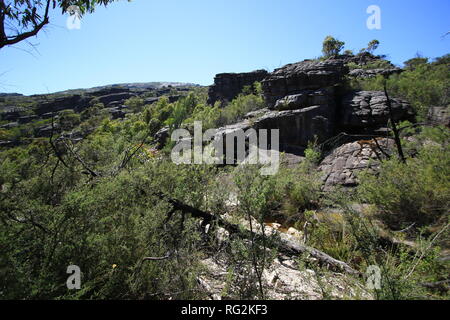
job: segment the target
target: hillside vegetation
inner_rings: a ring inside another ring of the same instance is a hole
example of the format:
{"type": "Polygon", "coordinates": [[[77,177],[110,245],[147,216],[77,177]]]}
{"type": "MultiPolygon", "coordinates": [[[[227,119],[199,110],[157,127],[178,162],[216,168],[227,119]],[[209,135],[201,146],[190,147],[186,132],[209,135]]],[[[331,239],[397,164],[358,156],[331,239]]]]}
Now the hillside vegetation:
{"type": "MultiPolygon", "coordinates": [[[[324,191],[319,165],[331,150],[320,142],[312,140],[300,161],[294,165],[283,165],[274,176],[260,176],[257,166],[175,165],[169,155],[174,142],[158,139],[158,132],[182,127],[191,130],[195,120],[203,120],[203,130],[221,127],[245,120],[247,113],[267,108],[260,82],[256,82],[224,106],[207,104],[207,87],[190,87],[181,91],[175,87],[164,93],[148,92],[125,99],[125,112],[117,119],[104,103],[94,100],[84,110],[66,109],[54,112],[51,116],[12,126],[10,120],[1,120],[0,185],[0,298],[6,299],[210,299],[200,280],[208,267],[203,261],[219,255],[226,264],[226,283],[221,289],[222,297],[240,299],[267,298],[271,289],[261,281],[264,271],[284,255],[279,234],[290,228],[300,231],[305,246],[314,248],[350,266],[356,274],[343,272],[346,282],[364,291],[359,296],[348,290],[339,298],[409,299],[448,299],[449,266],[450,150],[450,132],[448,126],[427,122],[427,114],[430,106],[449,106],[450,61],[448,55],[431,61],[410,61],[402,72],[387,77],[387,89],[391,97],[407,99],[416,112],[416,122],[398,122],[406,163],[400,160],[395,150],[381,162],[378,172],[363,170],[358,174],[359,184],[351,188],[336,187],[332,192],[324,191]],[[218,236],[223,226],[215,220],[200,219],[190,207],[239,225],[241,230],[228,236],[218,236]],[[66,290],[67,270],[68,265],[78,265],[82,271],[82,290],[66,290]],[[381,288],[366,289],[366,269],[374,264],[381,269],[381,288]],[[240,232],[267,228],[279,223],[281,232],[263,236],[242,237],[240,232]],[[158,96],[157,100],[146,100],[158,96]]],[[[334,277],[336,270],[305,253],[294,256],[295,269],[314,271],[321,298],[333,298],[329,286],[319,280],[334,277]]],[[[34,116],[41,102],[55,97],[1,97],[3,105],[21,108],[20,116],[34,116]]],[[[367,78],[346,78],[344,90],[383,90],[385,77],[379,75],[367,78]]],[[[375,66],[365,65],[364,69],[384,68],[389,63],[384,59],[378,59],[375,66]]],[[[360,67],[349,64],[349,69],[360,67]]]]}

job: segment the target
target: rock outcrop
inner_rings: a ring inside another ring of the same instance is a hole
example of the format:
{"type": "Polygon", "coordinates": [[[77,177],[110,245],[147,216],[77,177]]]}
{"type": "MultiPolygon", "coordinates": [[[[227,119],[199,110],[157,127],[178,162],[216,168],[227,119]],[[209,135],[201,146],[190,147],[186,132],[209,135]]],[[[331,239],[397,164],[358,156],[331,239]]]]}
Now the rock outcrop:
{"type": "Polygon", "coordinates": [[[450,108],[448,107],[439,107],[433,106],[429,108],[428,112],[427,119],[430,123],[440,125],[444,125],[448,127],[450,127],[450,108]]]}
{"type": "MultiPolygon", "coordinates": [[[[390,116],[386,98],[383,92],[373,91],[345,92],[345,77],[349,74],[348,62],[365,65],[381,59],[368,53],[362,53],[357,55],[344,55],[324,60],[305,60],[301,62],[286,65],[269,74],[262,70],[248,73],[234,74],[218,74],[215,78],[215,84],[209,88],[209,103],[211,104],[218,100],[229,101],[242,91],[243,87],[261,79],[263,94],[267,104],[267,108],[251,112],[245,116],[243,121],[217,129],[217,135],[224,137],[235,134],[236,130],[261,129],[279,129],[279,135],[280,151],[296,153],[300,155],[311,141],[321,143],[342,132],[346,132],[351,134],[370,135],[376,133],[385,133],[390,116]]],[[[394,120],[414,120],[414,114],[409,104],[402,99],[391,99],[394,120]]],[[[167,138],[167,130],[163,130],[155,136],[161,147],[167,138]]],[[[383,69],[369,70],[365,69],[364,72],[371,72],[375,75],[391,71],[383,69]]],[[[355,141],[353,137],[342,142],[355,141]]],[[[383,64],[390,66],[388,62],[383,64]]]]}
{"type": "Polygon", "coordinates": [[[269,112],[255,121],[255,128],[272,129],[280,129],[280,143],[286,146],[306,147],[308,143],[316,138],[319,143],[333,136],[337,122],[336,117],[339,100],[337,87],[342,83],[348,71],[344,59],[328,59],[323,61],[317,60],[306,60],[298,63],[290,64],[276,70],[261,82],[265,99],[269,108],[276,111],[269,112]]]}
{"type": "Polygon", "coordinates": [[[273,107],[278,100],[290,95],[300,94],[305,90],[314,90],[331,87],[342,82],[344,77],[348,72],[348,68],[342,59],[328,59],[323,61],[317,60],[307,60],[293,64],[289,64],[281,68],[276,69],[271,75],[262,81],[262,86],[265,98],[269,107],[273,107]]]}
{"type": "MultiPolygon", "coordinates": [[[[225,142],[227,136],[231,136],[235,135],[236,131],[241,130],[245,132],[249,129],[255,129],[258,135],[260,129],[266,129],[268,130],[275,129],[279,130],[279,141],[280,151],[295,153],[301,153],[308,144],[309,141],[313,140],[317,137],[320,142],[333,136],[333,123],[329,119],[334,119],[333,110],[326,105],[320,105],[301,109],[280,111],[274,111],[265,109],[258,113],[252,112],[243,121],[220,128],[216,129],[216,136],[220,136],[225,142]]],[[[164,129],[156,134],[156,139],[160,144],[165,142],[168,137],[164,129]]]]}
{"type": "Polygon", "coordinates": [[[322,105],[335,105],[334,92],[334,87],[328,87],[323,89],[313,90],[305,90],[301,91],[297,94],[289,95],[277,100],[273,108],[274,109],[282,111],[283,110],[293,110],[305,108],[313,106],[322,105]]]}
{"type": "Polygon", "coordinates": [[[280,136],[280,145],[283,147],[295,146],[306,147],[309,141],[314,140],[316,136],[319,142],[331,137],[334,132],[334,108],[325,104],[323,105],[318,105],[300,109],[281,111],[271,111],[258,118],[253,121],[253,127],[256,129],[278,129],[280,136]]]}
{"type": "MultiPolygon", "coordinates": [[[[355,132],[372,132],[377,129],[386,127],[390,117],[385,94],[380,91],[361,91],[357,92],[352,92],[344,96],[341,103],[340,114],[340,126],[344,131],[355,132]]],[[[411,106],[405,100],[390,98],[393,112],[393,116],[396,121],[401,120],[413,120],[414,116],[411,106]]]]}
{"type": "MultiPolygon", "coordinates": [[[[349,283],[345,273],[338,273],[331,270],[319,280],[315,270],[305,267],[299,267],[298,260],[294,257],[278,253],[274,260],[265,265],[261,278],[267,299],[298,299],[307,300],[324,299],[324,290],[334,298],[341,299],[347,297],[357,296],[363,299],[373,299],[369,291],[357,282],[349,283]]],[[[236,277],[231,283],[228,277],[230,270],[229,260],[224,250],[220,254],[200,260],[205,269],[197,279],[211,300],[218,300],[234,298],[236,293],[241,291],[239,287],[239,280],[245,278],[240,267],[232,271],[236,277]],[[228,292],[234,292],[234,296],[230,296],[228,292]],[[224,290],[227,286],[229,290],[224,290]]],[[[291,227],[286,229],[277,223],[265,223],[264,232],[267,237],[274,236],[282,241],[289,241],[302,243],[304,236],[302,232],[291,227]]],[[[217,245],[224,248],[230,245],[230,233],[222,227],[208,228],[208,232],[214,233],[217,245]]],[[[249,221],[244,219],[239,219],[239,225],[244,229],[249,230],[250,226],[249,221]]],[[[253,217],[254,232],[262,235],[263,231],[253,217]]],[[[317,263],[317,259],[311,256],[304,258],[313,264],[317,263]]],[[[224,214],[223,219],[231,219],[230,215],[224,214]]]]}
{"type": "Polygon", "coordinates": [[[357,141],[345,144],[332,151],[321,163],[318,169],[323,173],[324,191],[330,191],[334,186],[352,187],[358,184],[357,174],[363,170],[370,170],[375,173],[379,167],[380,159],[384,159],[391,151],[394,145],[393,139],[383,139],[377,138],[376,143],[374,139],[357,141]]]}
{"type": "MultiPolygon", "coordinates": [[[[323,290],[325,286],[328,294],[335,299],[341,299],[351,297],[357,297],[368,300],[373,299],[368,291],[360,285],[354,284],[350,285],[343,274],[335,273],[331,273],[327,276],[322,278],[319,284],[318,276],[314,270],[308,269],[300,269],[295,259],[284,257],[286,258],[276,258],[270,265],[266,266],[262,276],[262,281],[266,291],[266,299],[277,300],[320,300],[325,298],[323,290]]],[[[229,287],[229,281],[226,280],[229,273],[229,264],[217,259],[210,258],[200,261],[205,268],[205,271],[198,277],[198,281],[210,300],[221,300],[230,299],[225,288],[229,287]]],[[[234,275],[239,278],[244,277],[237,272],[234,275]]],[[[238,290],[238,288],[231,287],[232,290],[238,290]]]]}
{"type": "Polygon", "coordinates": [[[104,105],[108,105],[109,103],[114,102],[122,103],[126,100],[128,99],[136,96],[135,94],[128,92],[121,92],[119,93],[115,93],[103,96],[101,96],[97,97],[98,101],[104,104],[104,105]]]}
{"type": "Polygon", "coordinates": [[[387,60],[385,60],[385,56],[381,55],[380,56],[374,55],[369,52],[365,51],[364,51],[355,55],[351,54],[346,54],[338,55],[337,58],[342,60],[346,63],[352,63],[356,64],[360,66],[365,66],[376,63],[382,61],[384,65],[388,66],[390,68],[395,68],[395,66],[387,60]]]}
{"type": "Polygon", "coordinates": [[[375,69],[354,69],[349,72],[349,76],[360,78],[370,78],[375,77],[379,75],[385,76],[389,76],[393,74],[398,74],[402,72],[403,70],[399,68],[388,68],[384,69],[382,68],[379,68],[375,69]]]}
{"type": "Polygon", "coordinates": [[[46,113],[55,112],[67,109],[72,109],[76,112],[80,112],[89,106],[90,98],[79,94],[74,94],[76,95],[71,95],[67,96],[59,97],[50,101],[39,104],[34,112],[39,116],[46,113]]]}
{"type": "Polygon", "coordinates": [[[217,101],[229,102],[242,92],[243,88],[252,84],[257,81],[262,81],[268,74],[268,72],[264,70],[256,70],[256,71],[245,73],[225,73],[217,74],[214,79],[214,84],[209,88],[208,97],[208,104],[213,105],[217,101]]]}
{"type": "Polygon", "coordinates": [[[26,111],[26,109],[21,107],[9,106],[5,107],[0,111],[0,116],[2,120],[13,121],[17,121],[21,116],[24,111],[26,111]]]}
{"type": "MultiPolygon", "coordinates": [[[[333,113],[335,109],[331,108],[327,105],[318,105],[301,109],[280,111],[264,109],[248,113],[242,121],[216,129],[215,133],[216,139],[220,137],[222,141],[226,141],[228,136],[235,136],[237,131],[243,130],[246,134],[248,129],[255,129],[258,135],[260,129],[275,129],[279,130],[279,143],[280,151],[297,154],[301,154],[307,146],[309,141],[316,139],[319,141],[323,141],[333,136],[334,123],[332,119],[335,117],[333,113]]],[[[154,138],[156,143],[161,147],[169,140],[169,129],[165,127],[156,133],[154,138]]]]}

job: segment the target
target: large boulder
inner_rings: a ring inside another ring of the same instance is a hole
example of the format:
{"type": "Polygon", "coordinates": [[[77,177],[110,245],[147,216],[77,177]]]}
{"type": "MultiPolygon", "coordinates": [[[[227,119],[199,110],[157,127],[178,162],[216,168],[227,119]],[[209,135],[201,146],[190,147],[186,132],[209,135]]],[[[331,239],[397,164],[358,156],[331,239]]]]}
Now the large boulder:
{"type": "Polygon", "coordinates": [[[306,60],[296,63],[287,65],[277,69],[268,77],[262,81],[262,86],[265,98],[269,106],[275,105],[276,101],[286,96],[298,94],[305,90],[315,90],[335,85],[342,82],[344,77],[348,72],[348,68],[343,59],[328,59],[323,61],[317,60],[306,60]]]}
{"type": "Polygon", "coordinates": [[[438,106],[431,106],[430,108],[429,106],[427,118],[429,122],[433,124],[444,125],[448,127],[450,127],[450,107],[438,106]]]}
{"type": "Polygon", "coordinates": [[[331,191],[335,186],[353,187],[358,184],[357,174],[363,170],[370,170],[375,173],[379,168],[380,160],[385,158],[387,153],[389,155],[394,145],[393,139],[376,138],[377,140],[372,139],[368,140],[363,140],[347,143],[333,150],[320,164],[319,169],[323,174],[322,178],[324,183],[324,191],[331,191]]]}
{"type": "MultiPolygon", "coordinates": [[[[345,131],[356,132],[369,132],[381,128],[386,127],[390,117],[389,110],[384,92],[378,91],[360,91],[358,92],[352,92],[344,96],[342,100],[340,114],[340,125],[345,131]]],[[[396,121],[403,120],[414,120],[414,112],[410,105],[402,99],[390,98],[392,107],[393,116],[396,121]]]]}
{"type": "Polygon", "coordinates": [[[154,141],[156,142],[158,148],[162,148],[167,142],[170,137],[169,135],[170,131],[169,127],[164,127],[157,131],[154,137],[154,141]]]}
{"type": "Polygon", "coordinates": [[[264,70],[256,70],[256,71],[245,73],[225,73],[217,74],[214,79],[214,84],[209,88],[208,97],[208,104],[213,105],[217,101],[229,102],[242,92],[243,88],[252,84],[257,81],[262,81],[268,74],[268,72],[264,70]]]}
{"type": "Polygon", "coordinates": [[[318,142],[323,141],[331,137],[334,132],[334,107],[324,104],[301,109],[281,111],[269,111],[259,118],[253,121],[253,127],[256,129],[279,129],[280,145],[291,146],[306,147],[309,141],[314,140],[317,136],[318,142]]]}

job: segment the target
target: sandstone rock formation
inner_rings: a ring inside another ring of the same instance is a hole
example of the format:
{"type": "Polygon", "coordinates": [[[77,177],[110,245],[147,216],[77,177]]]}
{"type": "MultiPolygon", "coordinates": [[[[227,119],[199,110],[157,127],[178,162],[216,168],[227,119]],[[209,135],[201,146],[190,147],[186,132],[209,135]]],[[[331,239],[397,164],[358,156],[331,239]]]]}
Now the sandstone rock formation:
{"type": "Polygon", "coordinates": [[[244,87],[252,84],[257,81],[262,81],[268,74],[268,72],[264,70],[256,70],[256,71],[245,73],[223,73],[215,75],[214,84],[209,88],[208,97],[208,104],[213,105],[217,101],[229,102],[242,92],[244,87]]]}
{"type": "Polygon", "coordinates": [[[115,93],[103,96],[98,97],[97,100],[105,105],[106,105],[112,102],[117,102],[122,103],[126,100],[135,96],[137,96],[135,94],[128,92],[121,92],[119,93],[115,93]]]}
{"type": "Polygon", "coordinates": [[[389,76],[393,74],[398,74],[402,72],[403,70],[399,68],[388,68],[386,69],[378,68],[376,69],[354,69],[349,72],[349,76],[361,78],[370,78],[375,77],[379,75],[385,76],[389,76]]]}
{"type": "Polygon", "coordinates": [[[309,141],[314,140],[316,136],[320,142],[332,136],[334,132],[334,108],[326,104],[313,106],[301,109],[281,111],[270,111],[254,121],[252,126],[256,129],[279,129],[280,137],[280,144],[287,146],[291,145],[296,146],[306,147],[309,141]]]}
{"type": "Polygon", "coordinates": [[[322,105],[328,105],[335,106],[334,92],[334,88],[330,87],[316,90],[305,90],[301,91],[297,94],[289,95],[277,100],[274,106],[274,109],[279,110],[292,110],[305,108],[313,106],[322,105]]]}
{"type": "Polygon", "coordinates": [[[379,168],[379,160],[386,158],[385,153],[389,154],[394,145],[393,139],[377,139],[376,143],[374,139],[357,141],[345,144],[332,151],[321,163],[318,169],[323,173],[324,191],[330,191],[333,187],[338,185],[346,187],[356,186],[358,183],[357,174],[363,170],[370,170],[374,172],[379,168]]]}
{"type": "MultiPolygon", "coordinates": [[[[294,257],[278,253],[276,258],[269,264],[265,265],[262,275],[262,282],[268,299],[304,299],[308,300],[323,299],[325,291],[334,298],[341,299],[347,297],[357,296],[364,299],[372,299],[371,295],[361,284],[347,282],[348,278],[342,273],[330,272],[319,280],[315,270],[299,267],[298,262],[294,257]]],[[[230,265],[227,261],[226,254],[220,254],[207,258],[201,261],[205,268],[204,272],[197,278],[199,283],[212,301],[232,298],[224,289],[228,287],[234,292],[242,291],[235,287],[230,287],[229,279],[230,265]]],[[[266,223],[264,229],[266,236],[274,236],[284,240],[302,243],[303,233],[293,228],[283,228],[277,223],[266,223]]],[[[222,227],[212,228],[218,245],[223,248],[230,244],[230,233],[222,227]]],[[[233,271],[237,278],[233,285],[239,285],[239,277],[244,278],[239,269],[233,271]]],[[[252,219],[255,232],[262,234],[262,230],[256,220],[252,219]]],[[[249,230],[249,221],[242,219],[239,223],[243,228],[249,230]]],[[[311,256],[305,258],[314,264],[318,261],[311,256]]],[[[222,218],[231,219],[230,215],[226,214],[222,218]]]]}
{"type": "MultiPolygon", "coordinates": [[[[330,108],[326,105],[320,105],[301,109],[280,111],[274,111],[265,109],[258,112],[252,112],[246,116],[246,119],[240,122],[216,129],[216,135],[221,137],[222,141],[226,141],[227,136],[235,134],[237,130],[242,130],[245,132],[249,129],[254,128],[258,134],[260,129],[279,129],[279,142],[281,151],[296,153],[303,152],[309,141],[314,140],[316,136],[321,141],[333,136],[333,123],[328,119],[333,119],[334,108],[330,108]]],[[[166,130],[161,130],[156,135],[156,139],[161,146],[168,137],[166,130]]]]}
{"type": "Polygon", "coordinates": [[[265,98],[270,108],[274,106],[278,100],[290,95],[300,94],[304,90],[315,90],[330,87],[342,82],[344,75],[348,73],[348,68],[342,59],[328,59],[323,61],[315,60],[305,60],[301,62],[290,64],[277,69],[268,77],[262,81],[262,86],[265,98]]]}
{"type": "MultiPolygon", "coordinates": [[[[379,128],[386,127],[389,119],[389,112],[386,98],[384,92],[378,91],[361,91],[357,92],[352,92],[344,96],[342,100],[340,112],[340,126],[346,131],[355,132],[370,132],[379,128]]],[[[413,120],[414,114],[410,105],[405,100],[390,98],[392,106],[393,116],[396,121],[401,120],[413,120]]]]}
{"type": "Polygon", "coordinates": [[[26,109],[21,107],[12,106],[9,106],[5,107],[1,110],[0,115],[2,120],[15,121],[20,117],[22,112],[26,111],[26,109]]]}
{"type": "MultiPolygon", "coordinates": [[[[381,59],[368,53],[362,53],[357,55],[344,55],[324,60],[305,60],[301,62],[286,65],[269,74],[264,71],[236,74],[218,74],[215,78],[215,84],[209,88],[209,103],[213,103],[218,100],[229,101],[242,91],[243,85],[249,85],[262,78],[262,89],[268,108],[250,112],[240,122],[217,129],[217,135],[222,137],[224,141],[226,136],[235,134],[236,130],[261,129],[279,129],[280,151],[301,154],[310,142],[314,140],[321,143],[342,132],[364,135],[385,132],[390,117],[386,98],[383,92],[373,91],[345,92],[345,78],[349,72],[347,64],[351,62],[364,65],[381,59]]],[[[391,99],[394,120],[413,120],[414,115],[409,104],[401,99],[391,99]]],[[[156,135],[156,140],[161,147],[168,137],[166,128],[156,135]]],[[[363,71],[383,74],[386,69],[367,70],[363,71]]],[[[352,141],[348,139],[340,143],[352,141]]]]}
{"type": "MultiPolygon", "coordinates": [[[[325,298],[323,290],[326,290],[331,297],[338,299],[356,297],[364,299],[373,299],[368,291],[360,285],[347,283],[344,274],[332,273],[318,281],[316,271],[309,269],[300,269],[294,259],[281,257],[276,259],[263,271],[262,281],[266,291],[267,299],[280,300],[319,300],[325,298]]],[[[225,289],[228,284],[227,279],[229,266],[226,262],[215,259],[209,258],[201,261],[206,269],[198,279],[199,283],[211,300],[224,300],[229,298],[225,289]]],[[[235,273],[236,277],[244,277],[238,273],[235,273]]]]}
{"type": "Polygon", "coordinates": [[[79,94],[72,95],[60,97],[55,99],[42,103],[38,105],[35,111],[37,115],[41,115],[46,113],[55,112],[67,109],[73,109],[77,112],[80,112],[89,105],[90,98],[84,96],[79,94]]]}
{"type": "Polygon", "coordinates": [[[434,106],[429,108],[427,117],[429,122],[433,124],[444,125],[448,127],[450,127],[450,108],[448,107],[438,107],[434,106]]]}
{"type": "Polygon", "coordinates": [[[355,55],[351,54],[346,54],[338,55],[337,58],[342,60],[346,63],[353,63],[363,67],[377,62],[381,61],[390,68],[395,68],[395,66],[387,60],[385,60],[386,57],[382,55],[378,56],[366,51],[363,51],[355,55]]]}

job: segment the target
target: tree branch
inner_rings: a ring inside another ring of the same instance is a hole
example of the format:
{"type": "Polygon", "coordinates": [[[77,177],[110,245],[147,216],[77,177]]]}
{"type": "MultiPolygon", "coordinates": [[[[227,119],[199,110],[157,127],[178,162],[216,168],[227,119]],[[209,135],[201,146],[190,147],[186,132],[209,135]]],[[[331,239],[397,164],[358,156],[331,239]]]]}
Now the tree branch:
{"type": "Polygon", "coordinates": [[[45,11],[44,15],[41,22],[37,24],[34,21],[34,27],[32,30],[13,36],[9,37],[5,35],[4,27],[5,17],[5,6],[3,1],[0,2],[2,6],[2,10],[0,14],[0,49],[6,46],[12,45],[22,41],[26,39],[36,35],[45,25],[49,23],[49,16],[48,18],[50,4],[51,0],[47,0],[45,11]]]}
{"type": "Polygon", "coordinates": [[[142,260],[142,262],[149,261],[158,261],[165,260],[171,257],[171,253],[170,253],[165,256],[159,257],[144,257],[142,260]]]}

